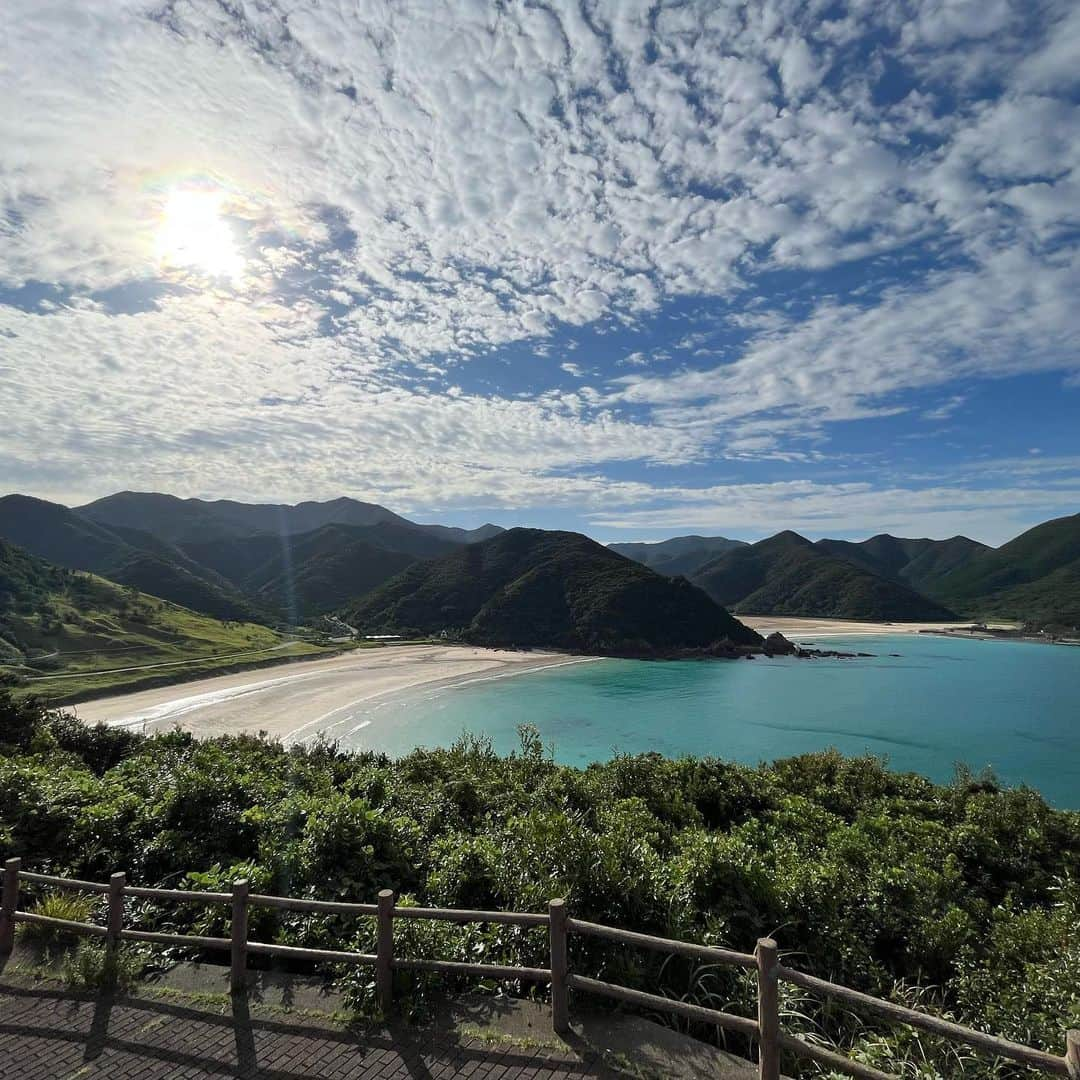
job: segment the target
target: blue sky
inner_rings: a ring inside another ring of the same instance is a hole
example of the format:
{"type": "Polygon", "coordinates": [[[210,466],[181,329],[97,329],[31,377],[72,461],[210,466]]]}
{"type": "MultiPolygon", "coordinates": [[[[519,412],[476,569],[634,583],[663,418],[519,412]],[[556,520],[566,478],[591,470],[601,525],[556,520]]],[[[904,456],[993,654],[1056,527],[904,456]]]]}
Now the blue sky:
{"type": "Polygon", "coordinates": [[[426,520],[573,527],[605,540],[658,538],[691,531],[757,538],[791,526],[811,536],[968,535],[997,544],[1041,519],[1080,510],[1080,11],[1074,3],[943,0],[729,3],[355,3],[351,0],[250,3],[15,0],[0,55],[0,471],[6,487],[73,504],[125,488],[192,496],[294,501],[351,494],[426,520]]]}

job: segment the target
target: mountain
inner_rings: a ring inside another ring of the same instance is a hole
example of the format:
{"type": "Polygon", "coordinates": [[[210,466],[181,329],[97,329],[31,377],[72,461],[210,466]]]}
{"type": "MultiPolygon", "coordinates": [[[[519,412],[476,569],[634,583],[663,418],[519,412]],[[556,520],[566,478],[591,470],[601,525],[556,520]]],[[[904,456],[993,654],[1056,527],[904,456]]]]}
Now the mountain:
{"type": "Polygon", "coordinates": [[[114,665],[138,665],[247,650],[268,650],[282,640],[267,628],[241,623],[224,623],[93,575],[60,567],[0,539],[0,662],[19,665],[19,670],[44,673],[88,673],[91,669],[114,665]]]}
{"type": "Polygon", "coordinates": [[[707,537],[695,535],[686,535],[654,543],[616,543],[609,545],[610,549],[668,576],[691,576],[708,562],[722,554],[746,545],[744,541],[733,540],[722,537],[707,537]]]}
{"type": "Polygon", "coordinates": [[[880,534],[862,542],[822,539],[815,546],[826,553],[845,559],[870,571],[930,595],[944,578],[991,549],[976,541],[959,535],[942,541],[927,539],[907,539],[880,534]]]}
{"type": "Polygon", "coordinates": [[[80,515],[102,525],[140,529],[175,544],[266,534],[277,536],[308,532],[328,524],[373,525],[383,521],[412,524],[383,507],[342,497],[326,503],[306,502],[295,505],[273,504],[248,504],[225,500],[182,499],[168,494],[124,491],[75,508],[80,515]]]}
{"type": "Polygon", "coordinates": [[[249,504],[226,500],[183,499],[165,494],[124,491],[76,508],[80,515],[103,526],[139,529],[179,546],[263,534],[276,536],[304,534],[331,525],[366,527],[389,524],[408,531],[426,533],[440,539],[464,544],[487,538],[501,529],[491,523],[472,530],[437,525],[416,524],[384,507],[344,497],[325,502],[303,502],[295,505],[277,504],[249,504]]]}
{"type": "Polygon", "coordinates": [[[1004,617],[1043,626],[1080,628],[1080,513],[1042,523],[996,549],[989,549],[935,583],[935,591],[944,601],[970,615],[1004,617]]]}
{"type": "Polygon", "coordinates": [[[88,571],[215,618],[258,622],[259,612],[225,579],[187,558],[182,552],[154,538],[130,530],[114,531],[60,505],[21,495],[0,497],[0,536],[44,560],[66,568],[88,571]]]}
{"type": "Polygon", "coordinates": [[[765,540],[725,553],[699,570],[691,579],[719,604],[744,613],[835,618],[875,621],[919,621],[955,618],[949,609],[912,589],[847,560],[830,555],[797,533],[786,531],[765,540]]]}
{"type": "Polygon", "coordinates": [[[322,503],[308,501],[294,506],[183,499],[156,493],[121,492],[74,510],[17,494],[0,499],[0,535],[61,566],[90,571],[217,618],[272,622],[326,613],[354,599],[397,574],[418,559],[432,558],[503,531],[491,523],[471,530],[438,525],[418,525],[378,505],[344,498],[322,503]]]}
{"type": "MultiPolygon", "coordinates": [[[[244,586],[260,603],[285,612],[291,622],[315,615],[328,613],[369,592],[416,562],[418,556],[390,549],[367,541],[371,529],[329,525],[295,537],[286,538],[287,546],[278,541],[277,551],[244,579],[244,586]]],[[[456,545],[430,537],[423,537],[430,543],[452,550],[456,545]]]]}
{"type": "Polygon", "coordinates": [[[370,632],[437,634],[446,631],[478,644],[554,647],[583,652],[639,654],[685,649],[703,649],[723,640],[736,645],[759,645],[762,639],[685,580],[670,580],[576,533],[515,528],[437,559],[415,564],[344,612],[347,621],[370,632]]]}

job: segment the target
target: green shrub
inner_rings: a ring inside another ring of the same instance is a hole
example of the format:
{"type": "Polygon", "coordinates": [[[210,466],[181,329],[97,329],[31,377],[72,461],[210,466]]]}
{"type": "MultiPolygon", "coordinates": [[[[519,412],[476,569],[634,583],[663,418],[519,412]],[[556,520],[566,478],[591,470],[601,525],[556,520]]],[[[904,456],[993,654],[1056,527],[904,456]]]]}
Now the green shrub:
{"type": "Polygon", "coordinates": [[[122,992],[131,988],[138,980],[144,968],[145,959],[142,953],[124,946],[109,951],[101,942],[82,939],[76,949],[65,958],[63,969],[63,980],[74,989],[89,991],[109,990],[122,992]]]}
{"type": "MultiPolygon", "coordinates": [[[[551,897],[566,896],[574,917],[658,935],[752,951],[757,936],[774,935],[790,966],[880,996],[919,1001],[959,1022],[1061,1054],[1065,1028],[1080,1026],[1080,813],[1052,809],[1035,793],[963,774],[949,786],[890,771],[882,760],[820,752],[751,768],[708,758],[673,761],[654,755],[626,756],[580,769],[557,765],[531,731],[516,754],[500,757],[484,739],[464,739],[448,749],[418,750],[395,762],[375,753],[345,753],[330,744],[288,747],[252,736],[199,741],[180,731],[112,743],[68,726],[65,754],[39,745],[49,732],[0,754],[0,858],[20,854],[27,865],[100,881],[121,869],[137,884],[225,891],[240,876],[265,893],[372,903],[380,887],[391,887],[422,905],[544,911],[551,897]]],[[[811,997],[785,998],[785,1025],[907,1077],[958,1075],[958,1058],[942,1043],[811,997]]],[[[575,970],[638,988],[754,1014],[753,988],[737,972],[701,967],[574,934],[570,958],[575,970]]],[[[544,934],[505,926],[439,926],[401,921],[400,954],[529,966],[544,965],[544,934]]],[[[253,940],[371,952],[373,921],[264,909],[252,910],[253,940]]],[[[183,933],[228,934],[229,905],[128,904],[126,926],[183,933]]],[[[417,1008],[434,995],[476,982],[398,973],[403,1008],[417,1008]]],[[[1020,1077],[1021,1071],[981,1058],[963,1061],[964,1077],[1020,1077]]],[[[349,981],[352,1001],[371,1003],[371,971],[360,968],[349,981]]],[[[66,896],[42,899],[61,918],[87,917],[90,908],[57,910],[52,904],[91,902],[66,896]]]]}
{"type": "MultiPolygon", "coordinates": [[[[29,909],[30,913],[50,918],[83,923],[90,922],[95,905],[94,897],[83,894],[64,892],[53,892],[45,895],[29,909]]],[[[42,947],[72,944],[79,940],[79,935],[65,929],[33,922],[22,922],[18,928],[20,936],[24,941],[42,947]]]]}

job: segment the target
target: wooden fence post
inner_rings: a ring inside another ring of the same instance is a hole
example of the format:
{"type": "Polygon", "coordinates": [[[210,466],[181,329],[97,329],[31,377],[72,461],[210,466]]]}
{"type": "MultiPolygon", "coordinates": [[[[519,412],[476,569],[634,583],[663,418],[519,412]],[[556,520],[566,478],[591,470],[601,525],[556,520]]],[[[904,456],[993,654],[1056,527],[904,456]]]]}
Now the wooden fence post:
{"type": "Polygon", "coordinates": [[[1070,1080],[1080,1080],[1080,1030],[1069,1030],[1066,1037],[1067,1045],[1065,1060],[1070,1080]]]}
{"type": "Polygon", "coordinates": [[[109,883],[106,949],[114,950],[119,946],[124,914],[124,898],[123,893],[126,882],[126,875],[122,872],[111,875],[109,883]]]}
{"type": "Polygon", "coordinates": [[[393,1006],[393,960],[394,956],[393,921],[395,896],[393,890],[385,889],[378,892],[377,929],[376,985],[378,1007],[384,1015],[389,1015],[393,1006]]]}
{"type": "Polygon", "coordinates": [[[555,1034],[564,1034],[570,1030],[569,1013],[569,990],[567,984],[568,967],[567,912],[565,899],[557,898],[549,901],[549,927],[552,1015],[552,1027],[555,1034]]]}
{"type": "Polygon", "coordinates": [[[755,952],[758,976],[759,1072],[759,1080],[780,1080],[779,1021],[778,972],[777,944],[772,938],[763,938],[758,940],[755,952]]]}
{"type": "Polygon", "coordinates": [[[231,958],[230,987],[232,993],[237,993],[245,989],[246,981],[248,927],[248,907],[249,881],[244,878],[233,883],[232,890],[231,958]]]}
{"type": "Polygon", "coordinates": [[[14,944],[15,914],[18,906],[19,884],[19,873],[21,866],[21,859],[16,857],[6,860],[4,864],[4,875],[2,895],[2,906],[0,906],[0,953],[7,954],[11,952],[14,944]]]}

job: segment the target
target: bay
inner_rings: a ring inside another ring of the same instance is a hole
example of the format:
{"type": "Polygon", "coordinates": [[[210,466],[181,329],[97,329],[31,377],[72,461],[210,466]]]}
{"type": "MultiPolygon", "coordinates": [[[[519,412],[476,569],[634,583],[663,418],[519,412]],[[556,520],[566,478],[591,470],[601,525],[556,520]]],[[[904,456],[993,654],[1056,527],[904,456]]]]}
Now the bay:
{"type": "Polygon", "coordinates": [[[876,654],[866,658],[659,662],[605,660],[576,663],[511,677],[480,680],[375,703],[356,714],[357,723],[341,743],[351,748],[380,750],[397,757],[419,746],[447,746],[464,732],[487,735],[501,753],[518,746],[518,725],[533,724],[560,762],[581,766],[619,753],[657,752],[669,756],[710,755],[750,764],[833,747],[848,755],[886,755],[889,767],[948,782],[960,761],[976,771],[989,767],[1004,783],[1034,786],[1055,806],[1080,809],[1080,649],[1018,642],[964,640],[928,635],[821,638],[818,647],[876,654]]]}

